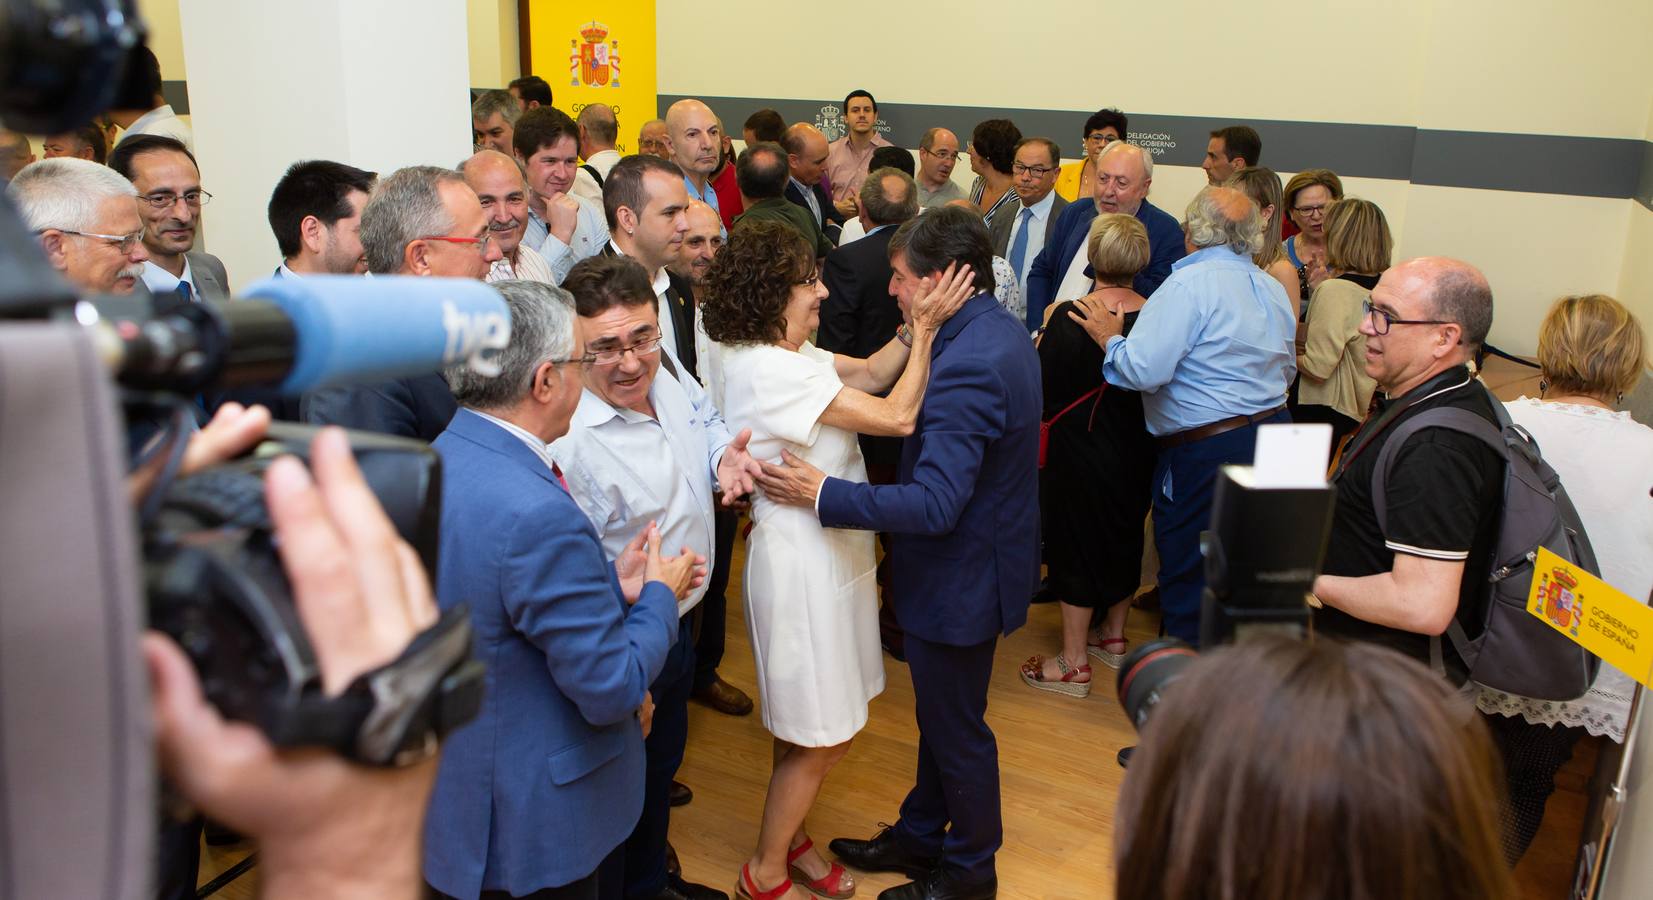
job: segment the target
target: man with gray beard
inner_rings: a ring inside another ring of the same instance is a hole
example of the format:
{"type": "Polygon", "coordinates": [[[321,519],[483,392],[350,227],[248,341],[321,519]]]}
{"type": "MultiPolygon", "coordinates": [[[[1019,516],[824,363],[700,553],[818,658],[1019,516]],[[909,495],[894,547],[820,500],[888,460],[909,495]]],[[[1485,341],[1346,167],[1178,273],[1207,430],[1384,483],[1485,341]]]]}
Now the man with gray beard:
{"type": "Polygon", "coordinates": [[[489,149],[478,152],[459,167],[466,183],[475,192],[488,221],[488,232],[502,256],[491,264],[485,281],[530,280],[551,284],[555,283],[548,263],[535,251],[523,252],[522,241],[528,221],[528,185],[519,164],[504,153],[489,149]]]}
{"type": "Polygon", "coordinates": [[[136,204],[137,191],[128,180],[112,170],[85,160],[65,157],[39,161],[26,166],[5,190],[30,230],[37,235],[48,262],[72,284],[86,292],[130,294],[141,277],[148,254],[142,240],[144,229],[136,204]]]}

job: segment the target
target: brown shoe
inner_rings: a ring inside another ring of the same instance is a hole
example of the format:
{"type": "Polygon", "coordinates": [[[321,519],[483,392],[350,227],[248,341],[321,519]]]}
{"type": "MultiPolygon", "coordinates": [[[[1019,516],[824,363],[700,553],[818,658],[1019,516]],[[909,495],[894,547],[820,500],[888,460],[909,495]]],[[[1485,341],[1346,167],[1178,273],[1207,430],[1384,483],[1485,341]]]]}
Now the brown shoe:
{"type": "Polygon", "coordinates": [[[722,713],[733,716],[743,716],[751,713],[754,707],[751,698],[739,689],[715,675],[714,680],[704,687],[694,692],[692,698],[722,713]]]}

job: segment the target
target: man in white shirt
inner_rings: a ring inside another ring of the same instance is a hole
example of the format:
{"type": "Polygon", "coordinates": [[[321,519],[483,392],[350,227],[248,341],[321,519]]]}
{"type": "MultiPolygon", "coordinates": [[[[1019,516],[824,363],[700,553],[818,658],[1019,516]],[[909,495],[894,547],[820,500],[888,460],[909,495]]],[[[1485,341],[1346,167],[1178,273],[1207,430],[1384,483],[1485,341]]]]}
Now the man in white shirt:
{"type": "Polygon", "coordinates": [[[159,135],[177,139],[193,152],[193,140],[191,128],[180,119],[162,95],[162,76],[158,57],[146,46],[140,45],[131,51],[122,79],[108,113],[109,118],[124,131],[124,136],[145,135],[159,135]]]}
{"type": "Polygon", "coordinates": [[[501,258],[491,264],[486,280],[490,282],[505,280],[530,280],[553,284],[549,266],[537,252],[523,247],[522,241],[528,220],[528,187],[520,167],[514,159],[500,152],[486,149],[478,152],[460,167],[468,186],[476,193],[483,210],[487,214],[489,233],[501,251],[501,258]]]}
{"type": "Polygon", "coordinates": [[[574,190],[579,171],[578,127],[574,120],[553,107],[543,106],[523,112],[513,131],[513,149],[527,171],[529,187],[529,218],[523,241],[542,255],[551,269],[553,281],[559,283],[576,262],[601,252],[609,237],[601,206],[574,190]]]}
{"type": "Polygon", "coordinates": [[[1024,139],[1017,145],[1012,169],[1013,188],[1017,195],[1018,205],[1006,208],[1004,215],[996,216],[990,230],[995,255],[1007,259],[1024,294],[1028,275],[1033,261],[1048,242],[1057,218],[1068,202],[1055,193],[1054,188],[1060,165],[1060,149],[1047,138],[1033,137],[1024,139]]]}
{"type": "Polygon", "coordinates": [[[618,127],[617,117],[611,107],[602,103],[591,103],[582,108],[577,119],[580,155],[585,161],[583,169],[595,176],[599,188],[612,168],[621,158],[621,154],[617,151],[618,127]]]}
{"type": "Polygon", "coordinates": [[[156,297],[172,294],[187,302],[229,299],[228,278],[221,260],[211,254],[192,250],[201,224],[201,208],[209,202],[212,195],[202,189],[200,173],[192,153],[178,140],[160,135],[144,134],[125,137],[109,157],[109,167],[130,180],[138,191],[137,206],[144,223],[144,243],[150,256],[144,265],[144,282],[156,297]]]}
{"type": "MultiPolygon", "coordinates": [[[[663,337],[649,274],[634,260],[608,256],[577,263],[562,286],[574,296],[579,334],[585,347],[584,391],[567,433],[549,447],[567,479],[571,495],[593,525],[610,558],[619,558],[638,530],[657,522],[663,545],[705,559],[714,545],[714,496],[721,489],[726,503],[751,490],[758,468],[745,449],[750,430],[732,439],[719,414],[697,382],[660,350],[663,337]]],[[[687,705],[695,674],[693,628],[679,627],[677,641],[649,690],[655,705],[652,729],[647,738],[643,813],[625,847],[626,896],[722,896],[704,887],[667,875],[666,852],[671,781],[682,761],[687,735],[687,705]]],[[[680,618],[695,608],[707,590],[698,578],[677,605],[680,618]]]]}
{"type": "Polygon", "coordinates": [[[657,301],[658,325],[668,351],[691,378],[699,378],[694,332],[694,302],[691,284],[666,268],[680,259],[688,228],[687,209],[690,202],[683,174],[675,164],[652,156],[636,155],[624,159],[612,169],[605,185],[605,211],[612,240],[601,251],[604,255],[629,257],[640,263],[651,279],[657,301]]]}
{"type": "Polygon", "coordinates": [[[360,235],[361,215],[377,177],[374,173],[329,160],[305,160],[291,166],[274,188],[268,206],[268,218],[283,260],[275,274],[281,276],[316,274],[363,274],[368,267],[360,235]]]}

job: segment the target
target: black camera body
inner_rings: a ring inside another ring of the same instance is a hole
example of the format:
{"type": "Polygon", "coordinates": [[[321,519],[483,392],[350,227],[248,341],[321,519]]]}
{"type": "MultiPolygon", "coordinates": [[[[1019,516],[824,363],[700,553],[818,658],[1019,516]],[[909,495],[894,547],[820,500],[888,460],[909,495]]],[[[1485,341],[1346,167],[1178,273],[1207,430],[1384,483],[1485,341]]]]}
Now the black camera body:
{"type": "MultiPolygon", "coordinates": [[[[277,746],[324,745],[364,762],[382,764],[408,761],[429,750],[430,738],[472,718],[481,702],[481,665],[469,660],[470,626],[461,606],[412,646],[397,663],[405,665],[422,654],[443,651],[413,667],[415,678],[437,689],[396,715],[404,720],[398,734],[369,734],[359,726],[373,708],[371,692],[324,697],[319,665],[294,605],[264,495],[264,474],[277,455],[306,456],[315,427],[275,423],[264,442],[249,456],[184,477],[165,487],[158,510],[143,534],[143,573],[151,625],[173,637],[196,665],[207,698],[227,717],[257,724],[277,746]]],[[[352,448],[364,476],[402,538],[411,544],[433,576],[437,565],[441,473],[439,457],[423,442],[351,431],[352,448]]],[[[370,690],[375,672],[365,676],[359,687],[370,690]]]]}

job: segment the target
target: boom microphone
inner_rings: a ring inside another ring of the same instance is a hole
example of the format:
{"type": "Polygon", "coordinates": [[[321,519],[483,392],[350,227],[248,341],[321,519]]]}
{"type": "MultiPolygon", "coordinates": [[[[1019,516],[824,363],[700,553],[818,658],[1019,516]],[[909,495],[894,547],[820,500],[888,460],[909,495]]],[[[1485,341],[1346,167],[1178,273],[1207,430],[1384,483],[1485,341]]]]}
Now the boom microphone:
{"type": "Polygon", "coordinates": [[[208,389],[274,385],[288,395],[339,384],[365,382],[433,372],[464,361],[483,375],[498,372],[491,356],[509,345],[510,315],[502,296],[479,280],[398,276],[308,276],[269,279],[252,286],[243,298],[220,304],[184,304],[145,321],[114,317],[100,334],[106,355],[122,385],[142,389],[194,393],[208,389]]]}

